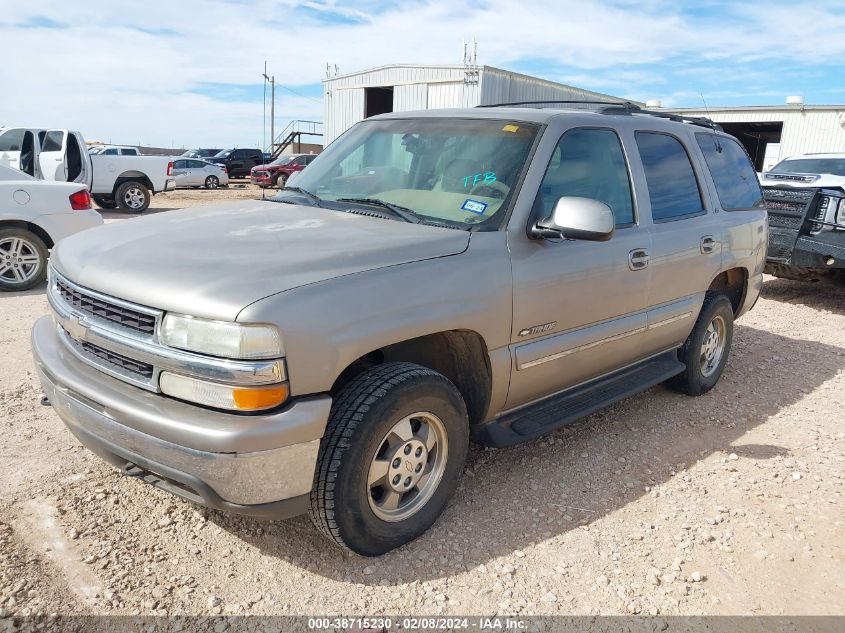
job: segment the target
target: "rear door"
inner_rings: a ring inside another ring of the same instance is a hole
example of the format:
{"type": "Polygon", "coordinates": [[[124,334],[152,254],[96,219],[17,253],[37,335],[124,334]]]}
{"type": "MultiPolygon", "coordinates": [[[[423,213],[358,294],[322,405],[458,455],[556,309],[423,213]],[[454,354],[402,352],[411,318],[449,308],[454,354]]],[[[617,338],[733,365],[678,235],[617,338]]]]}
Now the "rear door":
{"type": "Polygon", "coordinates": [[[655,130],[637,130],[634,135],[638,158],[641,163],[651,220],[652,247],[646,258],[651,272],[649,292],[648,330],[642,345],[652,354],[681,345],[692,329],[703,301],[705,292],[721,268],[723,228],[707,190],[693,140],[684,130],[676,134],[655,130]]]}
{"type": "Polygon", "coordinates": [[[188,163],[188,159],[178,159],[173,162],[172,175],[176,180],[177,186],[190,186],[190,178],[189,171],[187,167],[188,163]]]}

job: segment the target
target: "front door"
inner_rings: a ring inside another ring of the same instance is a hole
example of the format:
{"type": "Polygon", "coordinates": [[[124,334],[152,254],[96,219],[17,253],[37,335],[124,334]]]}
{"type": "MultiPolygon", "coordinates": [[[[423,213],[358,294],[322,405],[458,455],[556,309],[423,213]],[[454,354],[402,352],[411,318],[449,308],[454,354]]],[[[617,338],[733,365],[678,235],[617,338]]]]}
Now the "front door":
{"type": "Polygon", "coordinates": [[[68,163],[66,154],[68,134],[68,130],[48,130],[44,136],[41,146],[41,150],[38,159],[40,168],[44,180],[66,182],[68,179],[68,163]]]}
{"type": "Polygon", "coordinates": [[[652,243],[648,227],[640,226],[634,207],[629,170],[620,139],[614,131],[606,128],[573,128],[563,134],[553,154],[542,183],[534,209],[535,216],[548,216],[561,196],[579,196],[598,200],[610,206],[616,218],[616,229],[612,238],[605,242],[570,240],[530,240],[510,235],[513,276],[512,378],[506,407],[514,408],[550,393],[572,387],[642,358],[641,345],[646,328],[650,270],[646,261],[652,243]]]}

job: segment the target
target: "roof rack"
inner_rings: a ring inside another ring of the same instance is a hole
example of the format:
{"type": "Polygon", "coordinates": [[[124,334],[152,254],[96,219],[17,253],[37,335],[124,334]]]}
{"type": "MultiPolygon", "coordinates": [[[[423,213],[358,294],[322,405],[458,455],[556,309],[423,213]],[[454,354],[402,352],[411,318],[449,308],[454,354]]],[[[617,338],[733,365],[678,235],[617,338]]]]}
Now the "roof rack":
{"type": "Polygon", "coordinates": [[[630,102],[591,100],[534,100],[530,101],[507,102],[503,103],[487,104],[475,106],[481,108],[503,107],[516,106],[544,104],[576,104],[599,105],[611,105],[620,106],[628,104],[637,107],[636,105],[630,102]]]}
{"type": "Polygon", "coordinates": [[[612,115],[624,115],[641,114],[709,128],[714,130],[723,131],[722,126],[705,117],[693,117],[667,112],[661,112],[643,109],[638,105],[629,101],[622,102],[610,101],[576,100],[537,100],[535,101],[526,101],[480,105],[475,107],[483,108],[517,106],[553,104],[574,104],[597,105],[606,106],[593,111],[599,114],[612,115]]]}

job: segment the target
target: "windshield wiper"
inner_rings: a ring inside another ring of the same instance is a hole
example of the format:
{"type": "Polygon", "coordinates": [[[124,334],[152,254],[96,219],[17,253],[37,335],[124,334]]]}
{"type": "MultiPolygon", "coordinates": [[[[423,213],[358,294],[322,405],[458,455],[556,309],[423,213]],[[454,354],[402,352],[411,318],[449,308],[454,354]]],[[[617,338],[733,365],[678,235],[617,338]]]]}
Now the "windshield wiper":
{"type": "MultiPolygon", "coordinates": [[[[308,198],[314,206],[320,206],[321,198],[315,194],[299,187],[294,186],[290,187],[286,186],[279,192],[280,194],[285,191],[288,191],[301,194],[308,198]]],[[[284,202],[286,200],[276,200],[280,202],[284,202]]]]}
{"type": "Polygon", "coordinates": [[[422,223],[423,221],[416,212],[408,208],[390,203],[379,199],[371,198],[338,198],[335,202],[345,202],[363,204],[381,207],[391,212],[396,216],[410,223],[422,223]]]}

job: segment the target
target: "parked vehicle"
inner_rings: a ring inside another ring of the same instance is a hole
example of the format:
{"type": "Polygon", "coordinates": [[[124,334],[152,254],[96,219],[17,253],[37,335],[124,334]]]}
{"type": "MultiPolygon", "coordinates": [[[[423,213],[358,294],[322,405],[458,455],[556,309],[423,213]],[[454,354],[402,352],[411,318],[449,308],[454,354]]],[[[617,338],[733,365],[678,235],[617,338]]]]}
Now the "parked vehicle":
{"type": "Polygon", "coordinates": [[[104,155],[124,155],[137,156],[141,155],[137,147],[125,146],[95,146],[90,148],[89,149],[89,154],[104,155]]]}
{"type": "Polygon", "coordinates": [[[248,177],[252,168],[257,165],[265,163],[263,153],[257,149],[234,148],[220,152],[208,160],[213,163],[224,165],[226,168],[230,178],[248,177]]]}
{"type": "Polygon", "coordinates": [[[845,153],[835,154],[807,154],[786,159],[761,176],[766,203],[769,210],[769,244],[765,272],[778,277],[802,281],[832,280],[845,283],[845,153]]]}
{"type": "Polygon", "coordinates": [[[283,189],[289,177],[295,172],[302,170],[315,159],[317,155],[311,154],[293,154],[295,155],[281,156],[269,164],[253,167],[250,173],[250,178],[251,182],[264,188],[274,186],[280,189],[283,189]]]}
{"type": "Polygon", "coordinates": [[[362,555],[378,555],[416,538],[433,524],[459,483],[470,438],[498,448],[532,440],[618,400],[662,382],[694,397],[714,388],[725,367],[731,347],[734,319],[751,309],[760,294],[767,236],[766,213],[753,165],[740,144],[710,122],[619,106],[594,112],[525,108],[481,108],[381,115],[359,123],[328,147],[315,163],[271,201],[253,200],[118,223],[68,239],[54,252],[48,295],[54,312],[35,323],[32,348],[44,390],[61,418],[81,442],[129,474],[194,502],[234,512],[277,518],[305,512],[330,540],[362,555]]]}
{"type": "Polygon", "coordinates": [[[91,206],[91,199],[86,187],[75,183],[63,183],[38,180],[15,169],[0,165],[0,291],[18,291],[28,289],[42,282],[46,278],[48,252],[61,239],[74,233],[102,224],[102,218],[91,206]]]}
{"type": "Polygon", "coordinates": [[[168,157],[89,154],[82,136],[79,132],[59,129],[54,130],[19,128],[0,128],[0,164],[17,169],[39,179],[80,183],[87,185],[95,202],[102,208],[110,209],[118,207],[131,213],[141,213],[149,206],[152,195],[175,188],[175,180],[171,175],[172,159],[168,157]]]}
{"type": "Polygon", "coordinates": [[[229,183],[229,178],[225,166],[198,159],[191,159],[177,158],[173,163],[172,173],[176,180],[176,188],[190,188],[203,187],[207,189],[216,189],[222,186],[227,187],[229,183]]]}
{"type": "Polygon", "coordinates": [[[187,158],[193,158],[208,159],[213,157],[217,154],[224,150],[221,149],[194,149],[185,151],[181,156],[187,158]]]}

